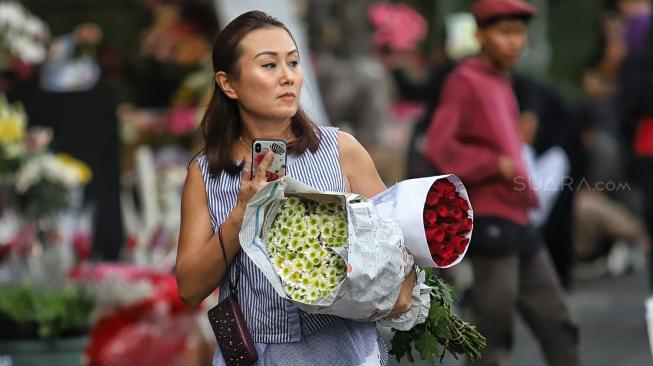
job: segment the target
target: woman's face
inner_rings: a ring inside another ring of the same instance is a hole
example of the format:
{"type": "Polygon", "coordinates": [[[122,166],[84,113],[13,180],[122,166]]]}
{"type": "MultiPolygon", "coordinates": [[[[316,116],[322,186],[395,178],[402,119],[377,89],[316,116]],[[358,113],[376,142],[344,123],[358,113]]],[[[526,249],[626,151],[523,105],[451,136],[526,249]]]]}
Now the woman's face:
{"type": "Polygon", "coordinates": [[[253,116],[269,119],[287,119],[295,115],[299,107],[301,87],[303,82],[303,72],[299,62],[299,55],[295,44],[290,36],[284,29],[276,27],[269,27],[252,31],[242,39],[240,45],[242,53],[237,63],[239,72],[231,83],[238,101],[244,112],[253,116]]]}

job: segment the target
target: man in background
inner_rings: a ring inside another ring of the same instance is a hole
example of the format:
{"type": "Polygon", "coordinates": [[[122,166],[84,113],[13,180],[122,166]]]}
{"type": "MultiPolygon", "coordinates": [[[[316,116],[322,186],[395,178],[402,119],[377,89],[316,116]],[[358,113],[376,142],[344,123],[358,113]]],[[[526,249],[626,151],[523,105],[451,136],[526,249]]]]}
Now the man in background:
{"type": "Polygon", "coordinates": [[[466,185],[475,215],[475,226],[469,255],[474,273],[474,283],[471,289],[469,302],[472,321],[487,338],[488,343],[481,359],[473,365],[499,365],[509,352],[513,343],[515,310],[519,311],[539,342],[548,363],[555,366],[578,365],[578,329],[570,317],[561,285],[539,234],[529,223],[528,211],[537,206],[537,197],[529,184],[528,173],[521,156],[522,141],[519,122],[519,112],[508,71],[516,65],[527,40],[528,21],[535,15],[535,8],[521,0],[479,0],[471,10],[478,24],[477,38],[481,46],[479,54],[464,61],[456,68],[445,83],[440,102],[427,132],[425,154],[439,171],[458,175],[466,185]]]}

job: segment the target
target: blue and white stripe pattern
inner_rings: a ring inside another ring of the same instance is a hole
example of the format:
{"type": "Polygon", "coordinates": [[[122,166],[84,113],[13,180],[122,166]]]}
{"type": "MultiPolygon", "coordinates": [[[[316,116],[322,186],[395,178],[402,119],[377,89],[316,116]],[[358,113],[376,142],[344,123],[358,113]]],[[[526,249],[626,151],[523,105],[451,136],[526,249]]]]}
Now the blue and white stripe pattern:
{"type": "MultiPolygon", "coordinates": [[[[327,315],[311,315],[300,310],[290,302],[279,297],[262,273],[243,251],[239,251],[234,260],[240,262],[242,270],[238,287],[238,299],[254,343],[279,343],[298,342],[302,335],[302,328],[310,334],[326,326],[334,323],[338,318],[327,315]]],[[[331,127],[317,127],[323,132],[319,148],[314,154],[307,150],[303,155],[290,158],[287,163],[287,173],[303,183],[323,191],[345,192],[346,188],[343,175],[339,164],[338,139],[338,129],[331,127]]],[[[216,177],[209,177],[206,157],[202,155],[197,160],[200,166],[205,183],[209,209],[214,232],[226,218],[235,206],[242,173],[237,176],[222,174],[216,177]]],[[[228,294],[228,284],[224,280],[221,286],[221,302],[228,294]]],[[[228,274],[234,282],[236,266],[232,263],[228,274]]]]}

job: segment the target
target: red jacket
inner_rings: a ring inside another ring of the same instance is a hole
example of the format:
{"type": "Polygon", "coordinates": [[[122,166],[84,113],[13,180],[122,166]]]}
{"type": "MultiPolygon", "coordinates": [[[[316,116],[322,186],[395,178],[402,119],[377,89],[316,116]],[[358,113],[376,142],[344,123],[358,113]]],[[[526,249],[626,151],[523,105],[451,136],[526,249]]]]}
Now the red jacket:
{"type": "Polygon", "coordinates": [[[454,174],[461,178],[468,191],[475,215],[480,216],[495,216],[507,219],[524,225],[528,223],[528,209],[537,206],[537,198],[528,184],[527,171],[521,157],[522,140],[519,124],[519,112],[509,76],[493,69],[477,56],[463,61],[447,79],[441,94],[441,99],[427,132],[424,155],[442,172],[454,174]],[[499,171],[498,160],[501,155],[509,155],[515,163],[517,177],[510,182],[502,178],[499,171]]]}

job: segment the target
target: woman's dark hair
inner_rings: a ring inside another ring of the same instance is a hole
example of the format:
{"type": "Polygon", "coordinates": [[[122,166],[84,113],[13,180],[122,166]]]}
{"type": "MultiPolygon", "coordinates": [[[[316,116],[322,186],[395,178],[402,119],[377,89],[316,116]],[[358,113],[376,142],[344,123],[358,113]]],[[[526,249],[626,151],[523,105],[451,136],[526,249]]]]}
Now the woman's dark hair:
{"type": "MultiPolygon", "coordinates": [[[[208,169],[211,176],[216,176],[223,171],[233,176],[239,173],[243,167],[243,163],[236,165],[232,150],[234,142],[240,137],[242,127],[236,100],[231,99],[225,95],[214,80],[214,90],[201,123],[200,129],[204,142],[203,152],[208,160],[208,169]]],[[[270,27],[276,27],[284,29],[291,37],[296,44],[294,37],[283,23],[261,11],[251,11],[241,15],[228,24],[218,35],[214,43],[212,53],[213,68],[214,72],[223,71],[229,76],[237,78],[240,71],[237,66],[237,62],[243,51],[240,45],[241,40],[253,30],[270,27]]],[[[289,152],[301,154],[308,149],[315,154],[319,145],[321,135],[315,124],[300,107],[296,113],[291,119],[291,129],[296,138],[288,147],[289,152]]]]}

